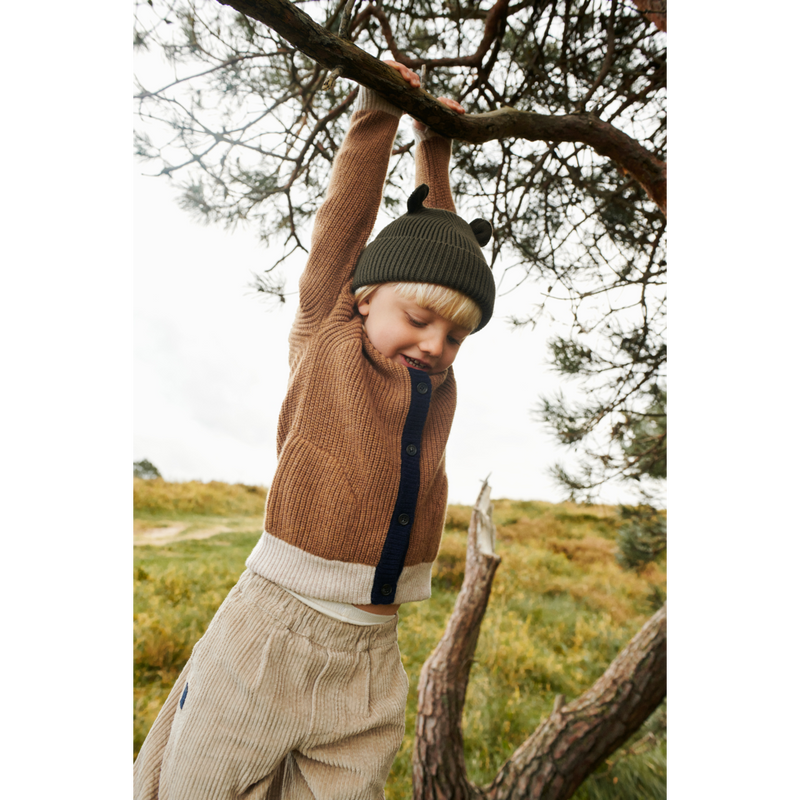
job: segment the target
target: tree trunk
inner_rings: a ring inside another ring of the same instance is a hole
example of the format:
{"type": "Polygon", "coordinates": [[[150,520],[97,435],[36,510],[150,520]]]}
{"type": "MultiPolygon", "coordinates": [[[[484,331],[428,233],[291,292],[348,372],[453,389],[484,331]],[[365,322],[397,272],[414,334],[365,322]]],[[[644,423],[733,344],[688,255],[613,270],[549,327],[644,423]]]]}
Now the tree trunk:
{"type": "Polygon", "coordinates": [[[481,792],[467,780],[461,721],[469,674],[494,575],[501,559],[494,553],[495,527],[491,519],[490,488],[485,480],[472,512],[469,528],[465,575],[454,610],[441,640],[422,668],[418,688],[418,708],[413,759],[413,800],[465,800],[481,796],[481,792]]]}
{"type": "Polygon", "coordinates": [[[634,3],[640,12],[661,31],[667,32],[667,17],[666,0],[634,0],[634,3]]]}
{"type": "Polygon", "coordinates": [[[543,115],[504,107],[488,113],[459,115],[447,108],[422,89],[411,88],[394,69],[371,56],[353,43],[323,28],[288,0],[218,0],[251,18],[269,26],[305,55],[328,69],[338,69],[342,76],[370,88],[435,131],[447,137],[474,143],[516,137],[534,141],[561,142],[581,142],[590,146],[598,153],[609,158],[638,181],[666,216],[666,164],[631,137],[612,125],[586,113],[559,115],[543,115]]]}
{"type": "Polygon", "coordinates": [[[468,537],[465,576],[456,604],[441,641],[423,666],[418,687],[418,711],[413,758],[413,800],[567,800],[589,774],[635,732],[666,696],[666,604],[648,621],[589,690],[565,706],[559,694],[552,713],[505,763],[491,785],[481,788],[471,784],[466,774],[461,721],[469,673],[493,579],[501,559],[494,552],[495,529],[491,520],[490,487],[484,482],[472,513],[468,537]]]}

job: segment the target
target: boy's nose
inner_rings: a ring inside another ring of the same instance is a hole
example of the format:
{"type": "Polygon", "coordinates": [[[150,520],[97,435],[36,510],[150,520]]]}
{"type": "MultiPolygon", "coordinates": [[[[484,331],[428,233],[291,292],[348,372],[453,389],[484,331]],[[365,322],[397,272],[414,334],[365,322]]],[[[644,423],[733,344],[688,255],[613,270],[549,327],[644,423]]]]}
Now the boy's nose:
{"type": "Polygon", "coordinates": [[[440,356],[443,348],[443,344],[442,337],[436,336],[429,336],[421,344],[421,349],[430,356],[435,357],[440,356]]]}

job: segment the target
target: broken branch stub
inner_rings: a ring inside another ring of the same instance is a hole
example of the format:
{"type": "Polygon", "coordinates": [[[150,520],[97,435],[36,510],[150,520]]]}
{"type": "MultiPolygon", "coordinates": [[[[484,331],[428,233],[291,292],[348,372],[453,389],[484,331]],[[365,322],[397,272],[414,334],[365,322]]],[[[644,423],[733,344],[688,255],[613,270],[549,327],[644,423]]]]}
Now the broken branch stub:
{"type": "Polygon", "coordinates": [[[491,518],[490,486],[485,480],[473,509],[469,527],[465,575],[454,610],[441,640],[422,668],[418,690],[418,710],[413,758],[413,796],[415,800],[468,800],[482,796],[481,791],[467,780],[461,721],[468,680],[482,621],[488,602],[494,575],[501,559],[494,553],[495,527],[491,518]]]}
{"type": "Polygon", "coordinates": [[[569,800],[584,779],[639,728],[666,695],[666,605],[653,615],[590,688],[569,703],[561,694],[556,696],[552,713],[503,765],[491,785],[479,787],[468,781],[461,723],[468,681],[482,622],[500,558],[494,552],[495,534],[488,482],[484,481],[470,519],[464,580],[451,617],[440,642],[422,668],[418,689],[418,709],[413,757],[413,800],[569,800]]]}

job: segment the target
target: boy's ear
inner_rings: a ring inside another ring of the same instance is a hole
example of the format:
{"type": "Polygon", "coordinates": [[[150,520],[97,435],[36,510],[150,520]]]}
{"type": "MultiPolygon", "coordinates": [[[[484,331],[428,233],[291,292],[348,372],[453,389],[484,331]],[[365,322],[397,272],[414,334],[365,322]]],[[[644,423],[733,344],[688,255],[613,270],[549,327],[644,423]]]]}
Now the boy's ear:
{"type": "Polygon", "coordinates": [[[429,186],[425,184],[421,184],[412,192],[407,201],[407,212],[411,214],[416,212],[423,208],[423,202],[429,193],[429,186]]]}
{"type": "Polygon", "coordinates": [[[366,317],[369,312],[369,307],[370,299],[368,298],[365,300],[363,300],[357,304],[357,308],[360,315],[366,317]]]}
{"type": "Polygon", "coordinates": [[[478,218],[469,223],[478,243],[481,247],[485,246],[491,239],[493,232],[493,227],[487,220],[478,218]]]}

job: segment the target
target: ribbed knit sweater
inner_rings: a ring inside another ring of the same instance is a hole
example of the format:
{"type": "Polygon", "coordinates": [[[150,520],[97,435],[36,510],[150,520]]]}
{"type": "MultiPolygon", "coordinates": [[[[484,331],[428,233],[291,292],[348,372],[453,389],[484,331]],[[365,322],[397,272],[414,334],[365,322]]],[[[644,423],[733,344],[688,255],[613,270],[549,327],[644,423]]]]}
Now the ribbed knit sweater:
{"type": "MultiPolygon", "coordinates": [[[[365,334],[351,288],[353,272],[375,224],[401,111],[362,88],[346,136],[334,161],[327,195],[315,218],[308,261],[300,280],[299,308],[289,337],[290,380],[277,427],[278,466],[267,497],[264,534],[246,562],[249,569],[280,585],[307,596],[356,604],[391,604],[429,598],[431,568],[438,551],[446,508],[445,448],[456,404],[456,387],[452,369],[432,375],[397,364],[378,353],[365,334]]],[[[429,133],[417,134],[415,186],[426,182],[431,190],[425,205],[455,211],[449,183],[450,140],[429,133]]]]}

